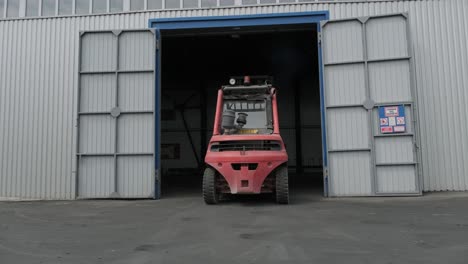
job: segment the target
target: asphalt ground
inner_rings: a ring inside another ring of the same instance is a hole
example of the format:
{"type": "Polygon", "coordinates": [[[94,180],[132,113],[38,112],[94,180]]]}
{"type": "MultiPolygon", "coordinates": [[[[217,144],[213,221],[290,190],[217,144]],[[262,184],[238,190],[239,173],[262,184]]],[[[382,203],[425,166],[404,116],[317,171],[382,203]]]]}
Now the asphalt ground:
{"type": "Polygon", "coordinates": [[[0,202],[0,264],[19,263],[202,263],[425,263],[468,263],[468,193],[429,193],[422,197],[352,198],[322,198],[319,188],[291,188],[291,205],[276,205],[270,195],[232,197],[215,206],[204,205],[198,185],[196,188],[176,188],[166,192],[162,200],[99,200],[0,202]]]}

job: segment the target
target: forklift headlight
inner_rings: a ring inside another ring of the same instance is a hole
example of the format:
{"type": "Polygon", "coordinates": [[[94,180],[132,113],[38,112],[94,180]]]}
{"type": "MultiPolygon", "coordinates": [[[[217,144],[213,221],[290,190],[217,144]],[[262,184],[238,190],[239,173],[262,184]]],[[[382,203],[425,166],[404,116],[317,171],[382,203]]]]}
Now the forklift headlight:
{"type": "Polygon", "coordinates": [[[229,81],[230,85],[235,85],[236,81],[234,78],[231,78],[229,81]]]}

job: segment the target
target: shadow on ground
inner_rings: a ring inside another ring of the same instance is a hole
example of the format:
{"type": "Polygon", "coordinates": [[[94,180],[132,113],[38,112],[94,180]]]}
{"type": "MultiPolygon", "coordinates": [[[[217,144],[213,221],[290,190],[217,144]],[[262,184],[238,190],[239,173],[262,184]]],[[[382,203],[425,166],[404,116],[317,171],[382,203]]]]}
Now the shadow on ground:
{"type": "MultiPolygon", "coordinates": [[[[202,200],[202,181],[201,172],[191,174],[168,175],[162,179],[162,199],[168,199],[180,197],[198,197],[202,200]]],[[[300,174],[290,173],[290,185],[291,203],[294,204],[309,202],[312,200],[322,198],[323,192],[323,182],[321,173],[308,173],[300,174]]],[[[252,206],[256,205],[275,204],[275,197],[271,194],[262,194],[258,195],[222,195],[221,200],[222,203],[238,203],[252,206]]]]}

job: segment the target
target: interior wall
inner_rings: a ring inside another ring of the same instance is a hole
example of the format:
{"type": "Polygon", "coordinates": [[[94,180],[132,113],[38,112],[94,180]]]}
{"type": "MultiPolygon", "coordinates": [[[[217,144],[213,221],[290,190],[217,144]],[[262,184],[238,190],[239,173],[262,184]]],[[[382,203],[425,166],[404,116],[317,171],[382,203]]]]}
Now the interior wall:
{"type": "Polygon", "coordinates": [[[163,171],[177,168],[182,169],[197,168],[197,163],[183,124],[180,105],[186,103],[185,116],[199,159],[203,163],[204,156],[201,137],[202,130],[206,130],[207,142],[211,136],[215,111],[217,91],[221,86],[226,84],[231,76],[256,75],[270,75],[274,77],[274,83],[278,90],[278,103],[281,134],[285,142],[289,157],[289,166],[293,168],[300,163],[306,169],[321,168],[322,160],[320,121],[320,104],[316,31],[311,29],[299,31],[212,35],[198,35],[179,37],[166,37],[162,34],[162,112],[172,111],[171,120],[162,120],[162,144],[180,144],[178,159],[161,159],[163,171]],[[297,132],[296,127],[300,129],[302,136],[300,144],[302,148],[302,162],[297,162],[296,148],[297,132]],[[202,127],[202,114],[206,112],[206,126],[202,127]],[[296,107],[299,102],[300,108],[296,107]],[[295,115],[299,112],[300,116],[295,115]]]}

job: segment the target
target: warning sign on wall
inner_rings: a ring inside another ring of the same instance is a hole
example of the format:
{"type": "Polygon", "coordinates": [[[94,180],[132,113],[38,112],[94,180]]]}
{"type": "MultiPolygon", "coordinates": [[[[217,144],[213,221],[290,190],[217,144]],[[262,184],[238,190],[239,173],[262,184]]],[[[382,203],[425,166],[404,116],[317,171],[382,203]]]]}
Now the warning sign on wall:
{"type": "Polygon", "coordinates": [[[406,121],[404,105],[399,105],[397,106],[383,106],[379,107],[380,131],[380,132],[384,134],[393,133],[402,133],[406,132],[406,121]]]}

